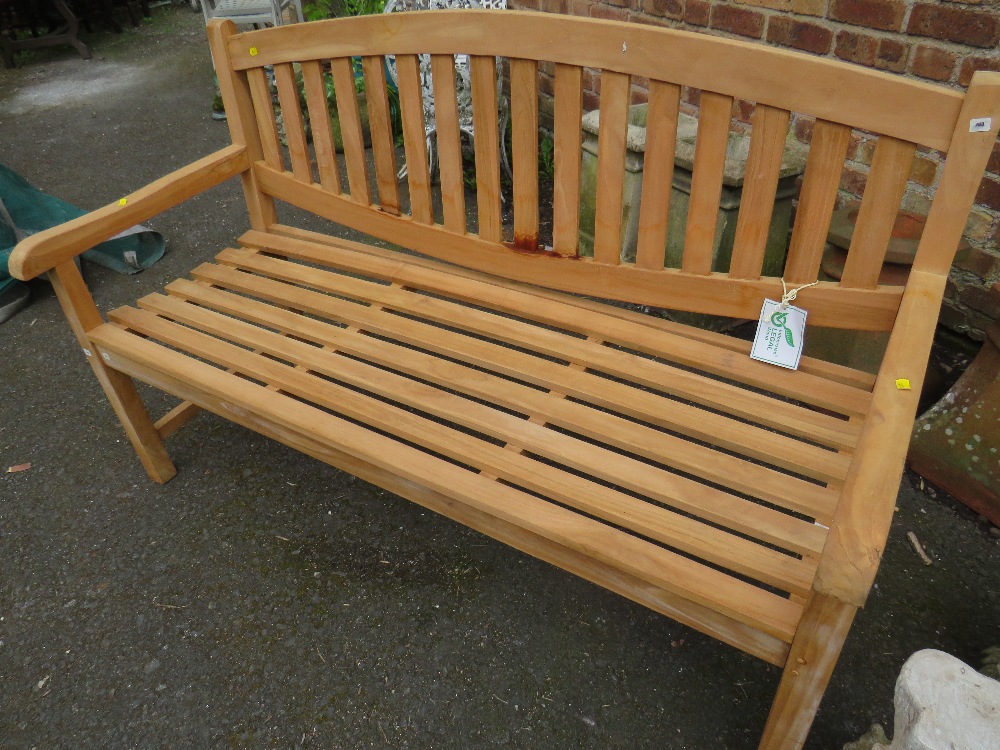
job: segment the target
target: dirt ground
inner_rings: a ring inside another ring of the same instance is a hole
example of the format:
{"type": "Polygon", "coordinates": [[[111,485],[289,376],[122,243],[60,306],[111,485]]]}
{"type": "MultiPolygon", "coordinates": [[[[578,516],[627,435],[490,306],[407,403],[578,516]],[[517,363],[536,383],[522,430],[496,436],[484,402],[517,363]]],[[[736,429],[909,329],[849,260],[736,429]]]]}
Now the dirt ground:
{"type": "MultiPolygon", "coordinates": [[[[150,483],[121,432],[45,282],[38,281],[31,306],[0,328],[0,469],[29,462],[31,469],[0,478],[0,748],[488,748],[755,748],[777,683],[778,670],[627,601],[211,415],[202,415],[168,442],[180,474],[164,487],[150,483]]],[[[69,47],[20,56],[19,69],[0,72],[0,161],[45,191],[93,209],[228,143],[227,126],[210,119],[212,72],[201,18],[185,7],[164,6],[138,30],[86,35],[95,59],[83,62],[69,47]]],[[[937,647],[975,664],[983,648],[1000,642],[1000,553],[988,526],[948,497],[907,474],[898,499],[899,509],[876,587],[854,626],[807,745],[814,750],[839,748],[878,721],[890,727],[893,684],[903,662],[914,650],[937,647]],[[904,537],[915,532],[934,561],[925,567],[904,537]]],[[[246,223],[238,183],[228,183],[150,222],[168,238],[168,254],[154,268],[131,278],[88,265],[85,272],[104,311],[153,290],[234,241],[246,223]]],[[[149,391],[149,406],[157,415],[173,404],[149,391]]]]}

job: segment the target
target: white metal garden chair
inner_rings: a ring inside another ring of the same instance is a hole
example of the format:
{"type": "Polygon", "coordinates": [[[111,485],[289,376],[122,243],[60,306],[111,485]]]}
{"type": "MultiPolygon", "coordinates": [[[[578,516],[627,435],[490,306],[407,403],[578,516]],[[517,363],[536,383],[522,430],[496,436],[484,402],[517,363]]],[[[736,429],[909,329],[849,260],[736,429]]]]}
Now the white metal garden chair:
{"type": "Polygon", "coordinates": [[[269,24],[276,26],[283,25],[285,11],[291,8],[297,21],[302,22],[304,18],[300,0],[201,0],[201,6],[205,19],[206,24],[214,18],[230,19],[238,25],[269,24]]]}
{"type": "MultiPolygon", "coordinates": [[[[383,13],[422,10],[453,9],[483,9],[506,10],[508,0],[387,0],[383,13]]],[[[459,120],[459,129],[469,140],[470,145],[474,143],[474,135],[471,86],[471,67],[468,55],[456,55],[456,89],[459,120]]],[[[435,119],[434,96],[429,55],[420,55],[420,70],[429,171],[433,173],[435,162],[437,128],[435,119]]],[[[509,104],[501,92],[498,103],[499,129],[501,136],[501,164],[506,176],[511,177],[512,173],[503,138],[509,117],[509,104]]],[[[398,83],[396,79],[395,64],[389,64],[388,69],[394,83],[398,83]]],[[[406,174],[407,168],[405,162],[397,174],[402,179],[406,174]]],[[[498,60],[497,73],[500,84],[502,71],[498,60]]],[[[502,92],[502,87],[498,85],[498,91],[502,92]]]]}

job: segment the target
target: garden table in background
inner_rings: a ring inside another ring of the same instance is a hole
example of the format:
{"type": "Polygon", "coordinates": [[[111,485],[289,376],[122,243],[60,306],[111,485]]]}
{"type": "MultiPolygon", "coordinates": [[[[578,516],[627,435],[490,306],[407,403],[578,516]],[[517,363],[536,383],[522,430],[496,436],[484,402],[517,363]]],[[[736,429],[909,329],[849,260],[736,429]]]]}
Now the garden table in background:
{"type": "Polygon", "coordinates": [[[0,27],[0,50],[6,67],[10,68],[14,67],[14,53],[18,51],[65,44],[73,46],[84,59],[90,59],[91,53],[89,49],[78,37],[79,21],[72,11],[63,0],[47,0],[42,4],[30,3],[25,0],[0,0],[0,18],[9,18],[14,27],[21,26],[30,26],[34,35],[37,22],[45,23],[49,17],[45,10],[49,8],[54,9],[65,22],[65,25],[58,26],[47,34],[18,39],[8,37],[0,27]]]}

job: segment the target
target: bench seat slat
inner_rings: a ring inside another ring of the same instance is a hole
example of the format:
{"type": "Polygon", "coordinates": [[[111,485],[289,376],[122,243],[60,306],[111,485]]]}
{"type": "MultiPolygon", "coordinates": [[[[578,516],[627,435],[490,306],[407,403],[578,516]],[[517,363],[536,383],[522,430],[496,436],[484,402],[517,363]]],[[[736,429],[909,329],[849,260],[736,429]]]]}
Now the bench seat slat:
{"type": "MultiPolygon", "coordinates": [[[[655,459],[656,432],[564,398],[459,364],[315,319],[199,283],[180,280],[167,286],[170,294],[206,307],[307,340],[425,381],[445,379],[451,390],[516,411],[607,444],[655,459]]],[[[717,524],[798,554],[815,555],[821,551],[826,537],[821,527],[680,477],[651,471],[646,465],[640,469],[651,478],[649,490],[666,503],[717,524]]],[[[615,481],[614,466],[633,466],[619,455],[578,440],[570,443],[565,435],[550,432],[532,451],[581,466],[588,472],[615,481]],[[555,455],[553,439],[571,447],[562,455],[555,455]],[[582,451],[594,456],[592,461],[579,457],[582,451]]]]}
{"type": "MultiPolygon", "coordinates": [[[[317,407],[257,385],[252,410],[293,425],[304,426],[324,442],[341,446],[348,453],[387,467],[398,474],[575,549],[581,550],[625,571],[789,642],[801,613],[802,606],[601,523],[496,482],[362,426],[350,422],[317,407]]],[[[293,367],[270,360],[211,337],[164,321],[171,329],[172,344],[204,359],[225,359],[227,366],[254,371],[257,375],[280,382],[282,389],[322,397],[325,390],[330,404],[337,404],[343,390],[293,367]]],[[[114,324],[107,324],[92,333],[94,344],[112,349],[121,357],[146,361],[164,372],[172,371],[227,399],[233,397],[242,378],[120,330],[108,331],[114,324]],[[117,334],[131,340],[126,343],[117,334]]],[[[372,417],[387,416],[381,409],[375,409],[372,417]]],[[[168,334],[158,329],[157,336],[168,334]]]]}
{"type": "MultiPolygon", "coordinates": [[[[370,421],[372,412],[386,411],[383,424],[372,423],[410,440],[428,441],[424,446],[467,461],[479,459],[476,468],[641,535],[781,589],[800,594],[808,591],[815,568],[815,561],[797,559],[624,494],[502,447],[472,440],[476,450],[471,452],[469,436],[359,393],[343,389],[331,406],[354,418],[370,421]]],[[[611,464],[619,457],[517,416],[511,415],[372,365],[325,350],[170,297],[152,295],[141,300],[139,307],[209,334],[280,359],[371,393],[504,441],[583,471],[590,467],[611,464]]],[[[156,338],[163,323],[128,308],[116,314],[116,321],[156,338]]]]}
{"type": "MultiPolygon", "coordinates": [[[[643,315],[624,321],[619,317],[626,311],[553,292],[528,291],[491,276],[459,276],[432,261],[423,266],[409,256],[342,240],[336,245],[320,245],[253,231],[243,235],[240,243],[302,260],[362,274],[437,293],[582,334],[592,334],[612,343],[694,368],[839,414],[866,415],[871,402],[870,376],[866,376],[864,387],[801,371],[789,371],[751,360],[748,356],[733,356],[733,352],[746,353],[750,348],[737,340],[643,315]],[[587,313],[582,315],[578,307],[586,307],[587,313]],[[641,316],[644,325],[635,325],[641,316]]],[[[793,409],[794,419],[808,423],[808,436],[821,444],[847,448],[856,444],[859,427],[849,427],[845,421],[822,413],[793,409]]],[[[772,418],[788,405],[774,404],[772,418]]]]}
{"type": "MultiPolygon", "coordinates": [[[[381,305],[437,323],[483,335],[547,356],[566,360],[643,386],[655,388],[679,397],[725,411],[727,401],[745,399],[757,402],[757,410],[736,411],[736,416],[753,420],[758,413],[773,409],[773,399],[682,370],[518,320],[398,288],[391,288],[339,274],[319,272],[300,265],[252,254],[226,251],[218,256],[221,262],[263,275],[305,285],[342,296],[381,305]]],[[[823,481],[845,478],[850,457],[810,445],[685,404],[670,405],[673,419],[669,426],[687,434],[789,469],[823,481]]],[[[794,422],[769,425],[780,429],[791,423],[793,433],[811,435],[808,431],[794,429],[794,422]]],[[[598,398],[605,383],[593,381],[598,398]]]]}
{"type": "MultiPolygon", "coordinates": [[[[679,323],[653,315],[542,287],[531,287],[516,281],[504,280],[503,287],[533,301],[528,307],[557,301],[564,309],[577,309],[573,319],[579,320],[584,311],[600,325],[605,319],[613,325],[627,324],[633,329],[657,334],[651,341],[670,340],[677,336],[688,342],[699,342],[711,345],[710,353],[717,350],[749,354],[751,343],[728,335],[679,323]]],[[[268,234],[250,230],[239,239],[242,246],[262,248],[292,240],[291,245],[298,248],[329,249],[336,253],[338,249],[354,249],[356,257],[382,261],[399,260],[400,254],[396,251],[330,236],[296,227],[278,223],[270,225],[268,234]]],[[[874,374],[804,355],[800,361],[799,372],[817,377],[820,387],[827,381],[849,387],[854,403],[860,398],[867,404],[875,381],[874,374]]],[[[407,262],[419,273],[446,271],[453,277],[496,285],[498,280],[494,276],[475,270],[448,265],[434,259],[418,256],[407,256],[407,262]]],[[[780,389],[780,384],[775,393],[791,396],[780,389]]],[[[664,347],[655,347],[649,353],[658,351],[664,347]]],[[[377,273],[369,272],[374,276],[381,278],[377,273]]]]}
{"type": "MultiPolygon", "coordinates": [[[[643,391],[571,369],[509,348],[396,315],[277,281],[206,263],[193,271],[194,278],[266,299],[275,303],[321,315],[415,346],[486,369],[570,394],[618,411],[637,410],[637,417],[649,419],[649,412],[670,412],[662,404],[662,397],[643,397],[643,391]],[[620,393],[614,401],[604,400],[603,393],[620,393]]],[[[801,479],[665,434],[658,434],[659,457],[666,464],[718,484],[822,520],[828,519],[837,499],[837,493],[801,479]]]]}

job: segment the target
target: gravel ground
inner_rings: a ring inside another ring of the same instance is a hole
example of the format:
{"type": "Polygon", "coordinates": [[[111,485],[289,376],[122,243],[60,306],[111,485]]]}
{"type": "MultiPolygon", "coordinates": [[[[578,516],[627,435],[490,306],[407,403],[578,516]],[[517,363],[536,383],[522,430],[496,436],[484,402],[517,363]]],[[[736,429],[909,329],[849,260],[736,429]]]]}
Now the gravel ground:
{"type": "MultiPolygon", "coordinates": [[[[779,677],[776,669],[400,499],[213,416],[204,414],[168,442],[180,474],[164,487],[150,483],[124,438],[44,282],[34,282],[32,306],[0,328],[0,468],[31,462],[30,470],[0,476],[0,748],[484,748],[755,748],[779,677]]],[[[22,67],[0,74],[0,160],[44,190],[92,209],[227,143],[227,127],[211,120],[212,70],[200,16],[180,7],[159,7],[139,31],[89,34],[95,59],[83,62],[68,47],[19,57],[22,67]]],[[[937,647],[975,664],[982,649],[1000,641],[1000,572],[997,539],[963,507],[907,474],[886,556],[868,607],[859,614],[807,747],[839,748],[878,721],[890,726],[893,683],[903,661],[918,648],[937,647]],[[914,531],[935,562],[924,567],[904,538],[914,531]]],[[[237,182],[219,187],[152,222],[168,239],[168,255],[148,272],[128,278],[89,265],[85,271],[103,310],[157,288],[232,242],[246,224],[237,182]]],[[[155,414],[173,405],[151,391],[147,401],[155,414]]]]}

